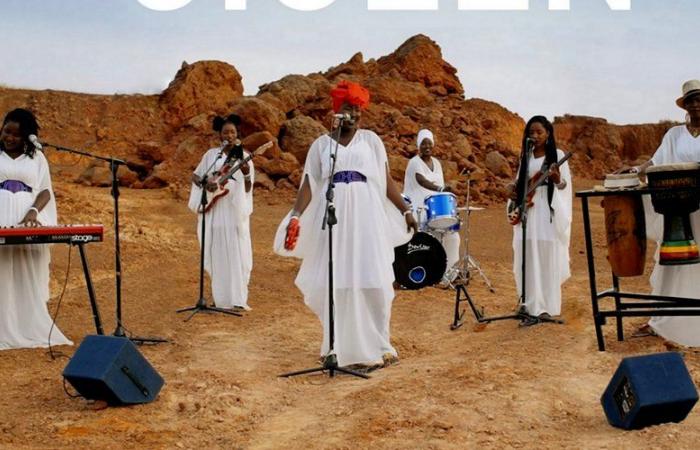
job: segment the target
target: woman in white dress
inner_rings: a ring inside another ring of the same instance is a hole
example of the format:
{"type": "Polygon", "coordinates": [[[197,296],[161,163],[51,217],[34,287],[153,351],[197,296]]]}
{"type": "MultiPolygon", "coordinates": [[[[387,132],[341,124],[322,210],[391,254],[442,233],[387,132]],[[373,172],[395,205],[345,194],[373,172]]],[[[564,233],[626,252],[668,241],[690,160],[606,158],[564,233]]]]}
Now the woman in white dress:
{"type": "MultiPolygon", "coordinates": [[[[229,192],[214,202],[206,213],[205,269],[210,276],[213,297],[216,307],[228,309],[248,309],[248,286],[253,262],[249,220],[253,209],[252,189],[254,181],[254,170],[252,162],[246,162],[225,185],[229,192]]],[[[207,150],[192,176],[192,187],[188,205],[190,209],[198,214],[197,231],[201,249],[201,225],[202,215],[199,211],[202,192],[202,180],[205,174],[209,175],[206,188],[210,192],[216,191],[217,183],[213,180],[225,164],[231,166],[248,154],[239,145],[237,127],[241,119],[234,114],[225,118],[217,117],[213,119],[213,128],[219,136],[223,145],[207,150]]]]}
{"type": "MultiPolygon", "coordinates": [[[[441,163],[432,154],[435,143],[433,134],[430,130],[422,129],[417,136],[418,154],[410,159],[405,172],[404,185],[404,192],[410,199],[414,212],[418,214],[418,208],[423,206],[426,198],[441,192],[452,192],[451,187],[445,183],[441,163]]],[[[460,236],[458,232],[446,232],[437,234],[446,252],[448,270],[458,261],[459,257],[460,236]]],[[[425,220],[425,211],[420,220],[425,220]]]]}
{"type": "Polygon", "coordinates": [[[417,224],[390,175],[386,151],[380,138],[373,132],[358,128],[361,112],[369,103],[369,92],[358,84],[342,81],[332,92],[335,111],[348,117],[340,124],[340,134],[322,135],[312,144],[307,155],[302,183],[293,209],[281,223],[275,240],[275,250],[280,254],[304,259],[295,282],[306,303],[317,315],[323,326],[322,358],[329,356],[328,279],[328,231],[322,229],[326,203],[325,195],[331,176],[331,152],[337,147],[337,161],[333,178],[335,189],[334,203],[338,222],[333,229],[335,334],[334,351],[338,366],[373,368],[397,362],[397,353],[390,341],[389,326],[393,296],[393,271],[394,247],[409,241],[407,226],[416,230],[417,224]]]}
{"type": "MultiPolygon", "coordinates": [[[[687,111],[686,124],[673,127],[666,133],[661,144],[651,159],[643,165],[632,169],[637,172],[645,172],[648,166],[679,163],[700,163],[700,80],[692,80],[685,83],[682,88],[682,95],[675,103],[687,111]]],[[[655,256],[656,263],[650,278],[652,294],[659,295],[692,298],[700,298],[700,264],[678,265],[659,265],[659,252],[658,247],[655,256]]],[[[649,324],[656,333],[664,338],[686,346],[700,347],[700,317],[684,316],[659,316],[651,319],[649,324]]],[[[645,208],[648,239],[656,240],[659,247],[663,236],[663,216],[655,212],[648,198],[645,198],[645,208]]],[[[700,211],[695,211],[690,218],[692,231],[696,241],[700,238],[700,211]]]]}
{"type": "MultiPolygon", "coordinates": [[[[48,245],[35,245],[22,245],[0,246],[0,349],[43,347],[50,345],[73,344],[56,327],[52,329],[52,320],[47,308],[49,297],[49,273],[50,251],[48,245]]],[[[52,189],[48,162],[42,152],[36,150],[28,136],[38,134],[38,125],[33,113],[23,109],[15,109],[5,116],[0,134],[0,227],[56,225],[57,219],[55,200],[52,189]]]]}
{"type": "MultiPolygon", "coordinates": [[[[533,205],[528,209],[526,235],[526,286],[524,312],[529,316],[523,320],[522,325],[532,325],[561,314],[561,285],[570,277],[569,260],[569,248],[572,207],[571,175],[568,164],[558,167],[556,162],[564,156],[564,152],[556,148],[553,125],[543,116],[535,116],[527,123],[523,137],[522,154],[526,156],[528,146],[532,146],[532,153],[527,161],[521,155],[521,162],[516,183],[510,185],[511,197],[518,205],[526,192],[527,181],[541,171],[543,165],[548,165],[548,181],[536,189],[532,198],[533,205]]],[[[522,297],[522,223],[513,226],[514,233],[512,242],[514,255],[513,268],[518,294],[522,297]]]]}

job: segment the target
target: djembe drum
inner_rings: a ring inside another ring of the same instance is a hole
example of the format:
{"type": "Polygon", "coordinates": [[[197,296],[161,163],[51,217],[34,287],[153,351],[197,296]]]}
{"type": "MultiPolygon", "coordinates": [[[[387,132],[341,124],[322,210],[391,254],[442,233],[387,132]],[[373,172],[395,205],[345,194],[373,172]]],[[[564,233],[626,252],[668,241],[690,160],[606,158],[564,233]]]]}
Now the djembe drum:
{"type": "Polygon", "coordinates": [[[660,249],[659,265],[692,264],[700,262],[700,255],[693,234],[690,222],[690,214],[700,209],[700,163],[681,163],[655,166],[650,167],[647,171],[648,186],[652,188],[651,197],[653,207],[656,212],[664,216],[664,225],[663,238],[660,249]]]}
{"type": "MultiPolygon", "coordinates": [[[[629,277],[643,275],[646,256],[646,228],[643,205],[641,195],[621,194],[606,196],[603,202],[608,252],[608,260],[615,275],[619,277],[629,277]]],[[[633,190],[639,186],[639,179],[637,174],[611,174],[606,176],[604,185],[607,190],[633,190]]]]}

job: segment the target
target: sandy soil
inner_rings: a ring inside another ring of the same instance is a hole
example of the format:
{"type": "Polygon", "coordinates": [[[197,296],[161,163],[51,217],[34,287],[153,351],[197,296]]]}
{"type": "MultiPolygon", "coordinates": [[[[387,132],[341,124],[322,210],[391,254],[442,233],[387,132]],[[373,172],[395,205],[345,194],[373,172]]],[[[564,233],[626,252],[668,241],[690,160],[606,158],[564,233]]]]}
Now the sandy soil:
{"type": "MultiPolygon", "coordinates": [[[[181,194],[171,191],[123,190],[121,198],[124,324],[133,334],[160,336],[170,340],[167,344],[140,347],[167,382],[156,401],[145,405],[102,409],[82,399],[71,399],[64,393],[61,373],[75,347],[56,348],[66,356],[52,360],[44,349],[0,351],[0,378],[4,384],[0,402],[0,448],[252,448],[470,448],[696,448],[700,437],[700,414],[697,407],[684,422],[625,433],[608,425],[598,400],[622,357],[667,350],[662,339],[651,337],[616,342],[612,321],[604,328],[609,351],[598,353],[591,314],[580,208],[578,201],[572,240],[572,277],[564,286],[564,324],[519,328],[514,320],[477,327],[470,312],[462,329],[450,331],[455,293],[434,288],[398,292],[393,308],[392,338],[401,358],[400,364],[373,373],[370,380],[319,375],[280,379],[278,373],[317,365],[321,326],[304,304],[293,282],[299,262],[274,255],[270,249],[274,230],[292,202],[292,194],[257,192],[253,219],[254,265],[249,302],[253,309],[242,318],[202,314],[187,323],[174,310],[194,304],[197,298],[198,250],[192,217],[181,194]]],[[[497,289],[493,295],[477,277],[468,288],[487,314],[509,313],[516,301],[511,269],[511,232],[500,205],[472,215],[472,251],[497,289]]],[[[88,252],[105,328],[114,330],[114,293],[111,203],[108,190],[57,183],[57,193],[62,223],[104,223],[110,230],[104,243],[89,245],[88,252]]],[[[77,343],[94,331],[78,256],[74,250],[57,324],[77,343]]],[[[66,277],[69,248],[54,246],[50,309],[54,312],[66,277]]],[[[602,209],[596,206],[592,210],[601,287],[610,280],[604,260],[602,209]]],[[[685,349],[684,356],[696,383],[700,380],[700,353],[685,349]]],[[[624,281],[631,289],[647,290],[647,276],[624,281]]],[[[624,323],[628,337],[644,320],[637,317],[624,323]]]]}

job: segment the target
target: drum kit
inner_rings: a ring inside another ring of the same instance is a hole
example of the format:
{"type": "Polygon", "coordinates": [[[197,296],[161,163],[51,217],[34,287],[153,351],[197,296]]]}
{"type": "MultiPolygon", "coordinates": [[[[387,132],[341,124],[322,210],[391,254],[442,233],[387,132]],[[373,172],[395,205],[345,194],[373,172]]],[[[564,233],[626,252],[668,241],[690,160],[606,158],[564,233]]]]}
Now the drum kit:
{"type": "MultiPolygon", "coordinates": [[[[419,225],[419,230],[408,243],[395,249],[394,271],[396,280],[403,288],[415,290],[441,283],[444,288],[453,288],[457,283],[461,283],[468,279],[471,270],[477,271],[491,291],[495,292],[493,286],[476,259],[471,256],[468,249],[469,237],[469,217],[471,212],[484,210],[480,207],[469,206],[469,193],[467,197],[467,206],[457,207],[457,197],[452,193],[443,193],[433,194],[426,198],[423,205],[415,208],[419,225]],[[458,260],[447,268],[446,241],[454,236],[459,235],[461,254],[458,260]]],[[[413,207],[410,197],[402,195],[407,206],[413,207]]]]}

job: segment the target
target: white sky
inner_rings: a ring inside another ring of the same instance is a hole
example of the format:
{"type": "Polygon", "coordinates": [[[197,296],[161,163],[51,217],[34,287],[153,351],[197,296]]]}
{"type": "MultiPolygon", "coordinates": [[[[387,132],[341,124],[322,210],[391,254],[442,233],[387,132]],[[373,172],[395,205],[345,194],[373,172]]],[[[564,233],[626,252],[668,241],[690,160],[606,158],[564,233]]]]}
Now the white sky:
{"type": "Polygon", "coordinates": [[[385,56],[411,36],[423,32],[441,45],[445,59],[457,68],[467,96],[493,100],[524,117],[542,113],[550,117],[567,113],[605,117],[615,123],[655,122],[664,119],[683,120],[684,113],[674,105],[683,81],[700,77],[700,0],[632,0],[632,11],[611,11],[604,0],[571,0],[571,11],[548,11],[548,0],[530,0],[529,11],[459,11],[456,0],[439,0],[439,11],[368,11],[367,0],[337,0],[322,11],[298,12],[275,0],[248,0],[246,11],[225,11],[225,0],[192,0],[187,6],[172,12],[151,11],[135,0],[1,0],[0,25],[5,35],[0,83],[8,86],[96,93],[159,93],[175,75],[182,61],[217,59],[233,64],[242,73],[246,94],[255,94],[259,85],[289,74],[319,72],[346,60],[359,50],[368,58],[385,56]]]}

